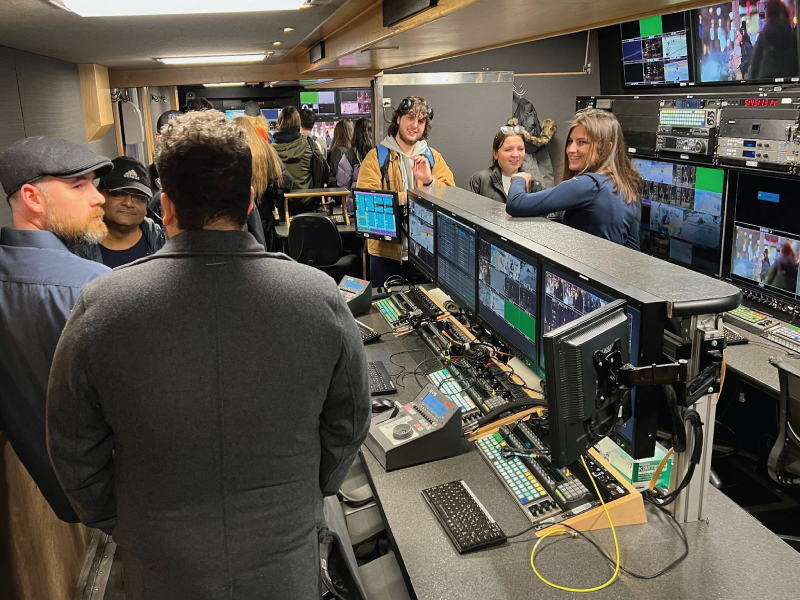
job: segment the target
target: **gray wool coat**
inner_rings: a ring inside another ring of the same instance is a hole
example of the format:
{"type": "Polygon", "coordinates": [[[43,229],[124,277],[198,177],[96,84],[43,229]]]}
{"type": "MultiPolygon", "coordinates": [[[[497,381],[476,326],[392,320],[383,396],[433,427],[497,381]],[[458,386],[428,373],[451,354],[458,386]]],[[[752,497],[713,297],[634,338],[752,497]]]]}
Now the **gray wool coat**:
{"type": "Polygon", "coordinates": [[[119,268],[85,287],[71,315],[56,350],[49,383],[47,412],[48,450],[60,481],[83,523],[112,533],[122,552],[127,599],[310,599],[319,597],[318,521],[323,495],[336,493],[368,429],[371,403],[364,350],[359,331],[333,280],[322,272],[294,262],[281,254],[267,254],[247,232],[189,231],[170,239],[160,252],[119,268]]]}

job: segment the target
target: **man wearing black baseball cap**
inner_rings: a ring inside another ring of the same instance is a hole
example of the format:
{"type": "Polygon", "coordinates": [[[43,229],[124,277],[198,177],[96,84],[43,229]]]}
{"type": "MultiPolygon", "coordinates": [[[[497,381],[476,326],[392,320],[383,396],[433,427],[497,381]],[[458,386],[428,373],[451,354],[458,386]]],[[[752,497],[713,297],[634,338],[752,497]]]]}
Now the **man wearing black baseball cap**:
{"type": "Polygon", "coordinates": [[[79,245],[72,250],[79,256],[102,263],[111,268],[127,264],[156,252],[165,244],[166,238],[158,216],[152,213],[148,216],[148,202],[152,195],[151,183],[144,165],[134,158],[122,156],[112,160],[113,170],[100,178],[98,189],[105,199],[104,210],[104,221],[108,229],[107,235],[99,243],[79,245]]]}
{"type": "Polygon", "coordinates": [[[0,154],[0,180],[12,211],[12,227],[0,228],[0,332],[0,428],[8,437],[17,455],[58,517],[64,521],[77,522],[77,517],[58,481],[49,460],[45,442],[45,407],[47,384],[54,352],[63,328],[84,285],[109,271],[108,267],[79,258],[70,252],[68,247],[83,242],[99,242],[106,234],[102,206],[105,201],[92,182],[111,170],[111,161],[77,144],[61,139],[35,137],[16,142],[0,154]]]}

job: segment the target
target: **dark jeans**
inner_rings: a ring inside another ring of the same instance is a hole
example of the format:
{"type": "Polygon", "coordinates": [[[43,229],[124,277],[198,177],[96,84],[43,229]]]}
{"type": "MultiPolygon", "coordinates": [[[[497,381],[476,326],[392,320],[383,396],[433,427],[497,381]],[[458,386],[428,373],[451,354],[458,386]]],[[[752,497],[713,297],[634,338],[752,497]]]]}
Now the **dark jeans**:
{"type": "Polygon", "coordinates": [[[397,260],[370,255],[370,278],[373,288],[380,286],[382,287],[388,278],[394,275],[402,277],[411,284],[420,284],[427,283],[428,279],[408,261],[401,262],[397,260]]]}

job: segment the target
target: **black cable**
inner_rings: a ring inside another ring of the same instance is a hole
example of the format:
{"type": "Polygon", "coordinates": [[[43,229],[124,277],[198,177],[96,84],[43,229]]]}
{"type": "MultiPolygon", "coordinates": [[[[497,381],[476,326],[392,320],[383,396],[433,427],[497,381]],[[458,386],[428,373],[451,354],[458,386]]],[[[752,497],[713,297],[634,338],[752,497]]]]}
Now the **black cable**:
{"type": "Polygon", "coordinates": [[[531,526],[519,532],[512,535],[507,535],[506,538],[508,539],[512,539],[520,536],[532,530],[537,526],[535,525],[531,525],[531,526]]]}

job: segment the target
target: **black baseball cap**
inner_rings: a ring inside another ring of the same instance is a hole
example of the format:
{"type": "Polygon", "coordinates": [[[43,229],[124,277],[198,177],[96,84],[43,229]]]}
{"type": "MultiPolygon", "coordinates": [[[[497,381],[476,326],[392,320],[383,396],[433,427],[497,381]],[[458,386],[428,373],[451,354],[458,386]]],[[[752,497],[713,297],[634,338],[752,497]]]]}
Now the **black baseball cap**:
{"type": "Polygon", "coordinates": [[[135,189],[144,193],[149,196],[153,195],[151,184],[147,170],[141,162],[134,158],[126,156],[116,157],[112,162],[113,169],[107,174],[100,178],[101,186],[111,191],[123,189],[135,189]]]}
{"type": "Polygon", "coordinates": [[[96,154],[85,147],[64,139],[40,137],[30,137],[14,143],[0,154],[0,182],[7,196],[14,194],[25,184],[32,183],[46,176],[72,178],[81,176],[94,172],[96,177],[100,177],[112,169],[112,160],[96,154]]]}
{"type": "Polygon", "coordinates": [[[260,108],[257,102],[251,100],[245,103],[244,108],[245,115],[250,116],[261,116],[260,108]]]}

